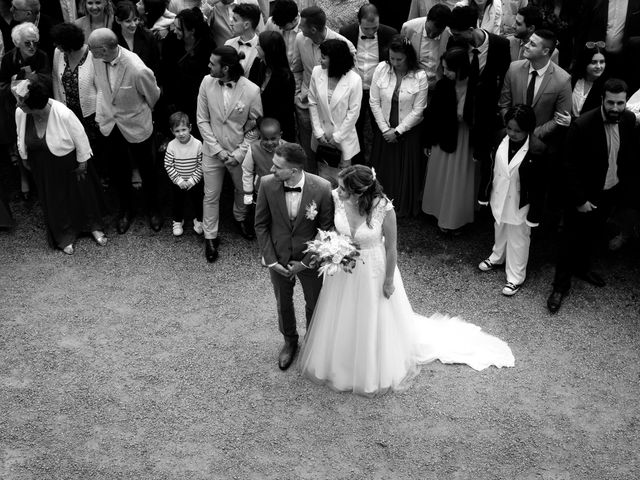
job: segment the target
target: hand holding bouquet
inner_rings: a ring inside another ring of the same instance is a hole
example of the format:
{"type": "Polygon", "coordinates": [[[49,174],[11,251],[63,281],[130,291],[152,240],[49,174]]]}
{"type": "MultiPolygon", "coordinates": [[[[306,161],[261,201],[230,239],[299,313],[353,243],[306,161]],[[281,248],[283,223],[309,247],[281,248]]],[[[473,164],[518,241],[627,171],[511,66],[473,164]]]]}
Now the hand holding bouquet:
{"type": "Polygon", "coordinates": [[[356,245],[349,236],[342,235],[334,231],[327,231],[319,230],[315,240],[307,242],[308,247],[305,251],[305,253],[311,252],[313,256],[313,263],[320,265],[318,276],[326,274],[333,275],[340,269],[348,273],[352,273],[353,269],[356,265],[360,253],[356,245]]]}

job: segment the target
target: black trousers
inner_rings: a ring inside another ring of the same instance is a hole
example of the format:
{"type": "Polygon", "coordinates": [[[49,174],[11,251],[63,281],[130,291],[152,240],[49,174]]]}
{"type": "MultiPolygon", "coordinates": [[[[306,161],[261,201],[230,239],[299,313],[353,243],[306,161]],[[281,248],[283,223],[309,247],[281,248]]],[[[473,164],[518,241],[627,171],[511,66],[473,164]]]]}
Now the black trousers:
{"type": "Polygon", "coordinates": [[[139,168],[143,184],[143,192],[147,213],[151,215],[158,212],[158,184],[153,145],[153,135],[139,143],[130,143],[124,137],[116,124],[106,140],[107,154],[107,160],[109,167],[111,179],[117,191],[119,203],[119,215],[133,213],[133,189],[131,184],[132,160],[136,162],[139,168]]]}
{"type": "Polygon", "coordinates": [[[588,273],[591,268],[591,260],[594,247],[606,237],[606,224],[614,208],[618,206],[620,194],[618,185],[610,190],[602,192],[598,199],[589,200],[598,207],[590,212],[584,213],[578,212],[574,205],[566,209],[564,219],[564,227],[561,235],[553,287],[554,291],[565,293],[570,289],[572,275],[588,273]]]}
{"type": "MultiPolygon", "coordinates": [[[[288,278],[281,275],[270,269],[269,271],[277,303],[277,307],[280,332],[284,335],[286,343],[297,343],[298,337],[293,300],[293,291],[296,281],[296,277],[288,278]]],[[[306,325],[308,330],[319,294],[322,286],[323,277],[318,277],[318,273],[316,269],[308,269],[300,272],[297,276],[302,286],[305,302],[306,325]]]]}
{"type": "Polygon", "coordinates": [[[190,189],[188,190],[184,190],[172,183],[172,220],[178,222],[184,221],[185,215],[185,205],[190,202],[193,210],[192,209],[193,214],[198,221],[202,221],[203,203],[203,182],[201,181],[190,189]]]}

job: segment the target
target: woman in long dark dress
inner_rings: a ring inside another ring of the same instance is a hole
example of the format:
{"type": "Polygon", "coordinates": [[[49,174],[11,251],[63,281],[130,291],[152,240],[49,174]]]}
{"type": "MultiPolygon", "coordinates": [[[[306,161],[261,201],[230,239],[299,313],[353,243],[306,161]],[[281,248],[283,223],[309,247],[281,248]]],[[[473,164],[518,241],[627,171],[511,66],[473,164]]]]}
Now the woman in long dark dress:
{"type": "Polygon", "coordinates": [[[282,139],[291,142],[295,142],[295,108],[294,104],[295,88],[295,79],[290,69],[286,53],[286,45],[281,34],[275,31],[266,31],[259,34],[258,53],[258,58],[253,64],[248,78],[261,88],[261,98],[265,117],[270,117],[278,120],[282,129],[282,139]]]}
{"type": "Polygon", "coordinates": [[[47,229],[49,244],[69,255],[74,253],[74,244],[80,232],[91,232],[94,239],[100,246],[106,245],[106,238],[102,230],[102,201],[98,178],[90,163],[92,153],[87,136],[81,123],[72,111],[63,104],[50,98],[51,91],[48,79],[38,77],[18,83],[14,89],[17,99],[16,120],[19,151],[26,168],[31,169],[37,187],[47,229]]]}
{"type": "Polygon", "coordinates": [[[3,58],[0,67],[0,144],[6,148],[14,164],[17,164],[20,169],[21,183],[21,194],[24,200],[28,200],[31,194],[27,171],[23,168],[16,150],[16,138],[15,115],[16,101],[11,92],[11,84],[24,79],[33,77],[38,73],[48,74],[51,69],[48,55],[38,47],[40,36],[38,28],[33,23],[24,23],[14,27],[12,31],[11,36],[15,48],[7,52],[3,58]]]}
{"type": "Polygon", "coordinates": [[[370,91],[370,106],[377,125],[374,129],[374,135],[371,162],[387,194],[393,201],[398,216],[416,216],[420,211],[420,199],[426,164],[422,152],[419,126],[423,119],[423,111],[427,102],[427,91],[428,87],[426,75],[418,66],[415,51],[403,36],[395,36],[389,46],[389,58],[377,66],[372,79],[370,91]]]}

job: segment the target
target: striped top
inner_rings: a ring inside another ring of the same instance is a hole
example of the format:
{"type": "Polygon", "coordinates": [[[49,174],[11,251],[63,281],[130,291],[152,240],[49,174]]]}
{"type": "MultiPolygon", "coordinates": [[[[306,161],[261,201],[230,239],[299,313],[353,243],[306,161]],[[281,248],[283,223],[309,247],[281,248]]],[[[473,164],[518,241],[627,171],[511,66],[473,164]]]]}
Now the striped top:
{"type": "Polygon", "coordinates": [[[168,175],[174,184],[178,184],[180,179],[190,182],[192,186],[198,183],[202,177],[202,145],[201,141],[192,136],[186,144],[181,143],[176,139],[171,140],[167,147],[164,161],[164,165],[168,175]]]}

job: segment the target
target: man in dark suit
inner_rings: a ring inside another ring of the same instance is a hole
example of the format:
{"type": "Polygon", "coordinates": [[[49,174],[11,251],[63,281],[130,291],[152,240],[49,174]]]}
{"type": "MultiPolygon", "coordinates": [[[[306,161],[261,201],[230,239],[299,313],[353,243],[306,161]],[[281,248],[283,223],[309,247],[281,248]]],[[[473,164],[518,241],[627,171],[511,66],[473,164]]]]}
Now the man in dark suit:
{"type": "Polygon", "coordinates": [[[477,27],[478,13],[476,7],[462,6],[453,9],[449,25],[451,36],[448,46],[461,46],[468,48],[471,65],[464,109],[464,117],[471,130],[471,140],[474,151],[474,157],[480,162],[481,180],[482,184],[486,184],[491,173],[491,163],[490,154],[496,140],[496,134],[501,125],[498,113],[497,104],[510,61],[510,45],[507,39],[490,33],[477,27]]]}
{"type": "Polygon", "coordinates": [[[573,122],[568,133],[565,146],[564,169],[567,192],[567,202],[564,228],[557,260],[552,292],[547,301],[548,310],[553,314],[560,308],[563,298],[570,289],[572,274],[598,287],[606,285],[603,278],[591,270],[590,256],[593,245],[602,235],[605,230],[605,224],[613,208],[620,206],[634,206],[637,200],[638,170],[638,138],[635,129],[635,116],[625,108],[628,97],[628,87],[621,79],[610,79],[605,83],[601,107],[585,113],[573,122]]]}
{"type": "Polygon", "coordinates": [[[394,28],[380,24],[378,10],[373,4],[365,4],[358,10],[358,23],[351,24],[340,29],[339,33],[349,40],[356,47],[355,64],[356,70],[362,79],[363,93],[360,115],[356,124],[356,128],[360,145],[365,145],[363,137],[364,124],[368,115],[372,126],[374,121],[369,104],[369,91],[374,70],[381,61],[388,60],[388,46],[393,36],[398,33],[394,28]]]}
{"type": "Polygon", "coordinates": [[[260,183],[255,218],[255,228],[264,265],[268,267],[277,303],[279,328],[284,337],[285,343],[280,353],[278,362],[280,369],[286,370],[292,363],[298,348],[298,336],[293,301],[293,291],[297,277],[302,285],[306,306],[306,320],[308,329],[322,285],[315,268],[311,268],[311,253],[304,253],[307,247],[306,242],[314,239],[318,229],[329,230],[333,225],[333,203],[331,195],[331,184],[326,180],[303,170],[306,158],[303,148],[297,144],[285,142],[276,148],[273,160],[272,174],[264,176],[260,183]]]}
{"type": "Polygon", "coordinates": [[[584,0],[577,27],[574,58],[578,58],[587,41],[605,41],[607,56],[607,70],[609,76],[616,76],[628,82],[633,92],[640,87],[640,71],[637,60],[640,56],[640,0],[584,0]]]}

